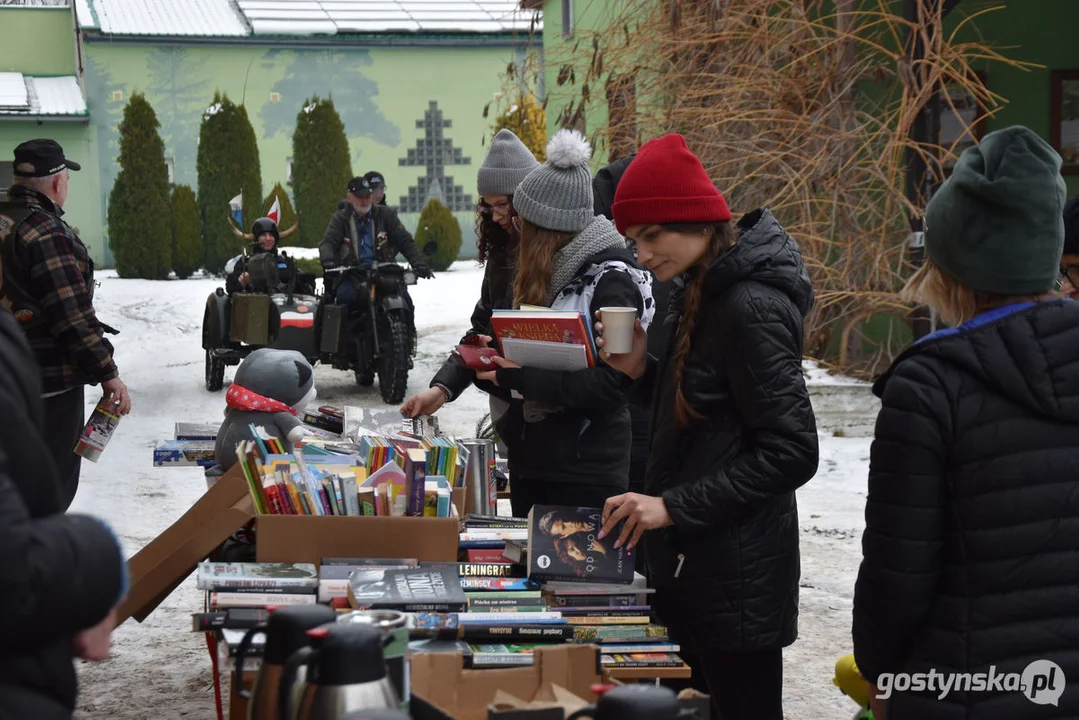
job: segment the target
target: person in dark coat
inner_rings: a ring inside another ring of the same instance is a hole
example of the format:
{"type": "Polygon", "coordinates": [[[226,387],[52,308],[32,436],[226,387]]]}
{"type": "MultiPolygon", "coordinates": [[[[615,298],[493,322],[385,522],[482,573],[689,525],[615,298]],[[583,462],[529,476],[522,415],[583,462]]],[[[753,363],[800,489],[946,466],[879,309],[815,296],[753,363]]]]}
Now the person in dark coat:
{"type": "Polygon", "coordinates": [[[230,221],[230,226],[236,236],[250,243],[247,254],[235,257],[226,264],[226,291],[230,294],[241,291],[252,292],[287,292],[291,288],[300,293],[315,294],[315,279],[312,274],[299,272],[293,259],[279,251],[280,241],[290,236],[298,227],[298,222],[290,228],[280,232],[277,223],[268,217],[262,217],[253,222],[251,234],[244,233],[230,221]],[[276,267],[276,276],[253,278],[250,269],[262,262],[276,267]],[[260,260],[252,262],[256,256],[260,256],[260,260]]]}
{"type": "Polygon", "coordinates": [[[1079,299],[1079,195],[1075,195],[1066,203],[1064,210],[1064,238],[1063,251],[1060,263],[1061,283],[1061,292],[1073,299],[1079,299]]]}
{"type": "MultiPolygon", "coordinates": [[[[629,379],[598,359],[592,367],[566,371],[518,366],[505,358],[496,357],[497,370],[476,373],[477,381],[489,383],[485,388],[511,404],[497,424],[498,433],[508,448],[511,467],[510,497],[514,516],[525,517],[533,505],[564,505],[599,508],[607,498],[626,490],[631,436],[625,397],[629,379]]],[[[577,131],[561,130],[552,137],[547,147],[547,162],[531,172],[517,188],[514,199],[521,235],[520,258],[514,288],[514,306],[535,305],[570,312],[583,312],[588,319],[601,307],[633,308],[646,327],[654,314],[650,276],[637,265],[623,238],[606,218],[594,215],[588,141],[577,131]]]]}
{"type": "Polygon", "coordinates": [[[1000,720],[1079,717],[1079,468],[1079,305],[1053,291],[1063,244],[1062,210],[1066,196],[1059,154],[1035,133],[1021,126],[988,134],[978,146],[967,149],[925,210],[927,263],[907,283],[907,298],[933,307],[950,327],[927,336],[901,354],[873,388],[882,401],[871,451],[862,562],[854,595],[853,636],[856,664],[870,684],[876,718],[896,720],[1000,720]],[[935,673],[1000,678],[989,687],[913,692],[896,674],[935,673]]]}
{"type": "MultiPolygon", "coordinates": [[[[644,492],[645,471],[650,442],[650,406],[635,403],[630,405],[632,436],[629,483],[629,490],[633,492],[644,492]]],[[[594,209],[596,214],[613,221],[612,207],[618,183],[635,155],[631,155],[620,159],[601,169],[593,180],[594,209]]],[[[663,345],[663,319],[667,314],[671,285],[679,279],[661,282],[657,280],[653,273],[652,293],[655,304],[655,321],[650,325],[648,333],[648,353],[655,357],[662,357],[665,353],[663,345]]],[[[637,565],[639,571],[643,570],[643,554],[638,554],[637,565]]],[[[631,251],[635,252],[635,246],[630,243],[631,251]]]]}
{"type": "Polygon", "coordinates": [[[126,564],[115,536],[103,523],[84,515],[66,514],[62,482],[44,438],[40,372],[18,323],[7,309],[0,307],[0,416],[5,420],[0,425],[0,549],[3,553],[4,578],[0,586],[0,720],[67,720],[73,716],[77,688],[73,657],[104,661],[108,653],[110,632],[115,623],[115,608],[126,591],[126,564]]]}
{"type": "Polygon", "coordinates": [[[617,544],[635,546],[643,534],[655,610],[697,677],[704,681],[723,720],[782,720],[782,649],[796,640],[800,567],[795,490],[813,477],[818,466],[818,441],[814,416],[802,373],[803,321],[815,297],[799,248],[768,209],[753,210],[734,224],[727,204],[680,135],[669,135],[646,144],[627,169],[617,189],[613,211],[618,228],[637,243],[638,257],[662,282],[683,275],[686,289],[672,293],[665,326],[665,357],[648,359],[646,333],[638,327],[631,353],[607,356],[607,362],[637,381],[634,390],[653,402],[653,435],[646,473],[646,494],[628,493],[606,501],[602,536],[619,531],[617,544]]]}
{"type": "MultiPolygon", "coordinates": [[[[477,186],[481,200],[477,209],[477,239],[478,261],[485,266],[478,300],[471,316],[470,327],[462,339],[463,343],[474,335],[484,336],[491,347],[495,347],[490,320],[494,309],[513,309],[513,287],[520,236],[512,222],[516,214],[513,204],[513,194],[520,182],[539,165],[533,154],[511,131],[504,129],[495,134],[477,177],[477,186]]],[[[447,402],[453,401],[475,381],[475,373],[449,357],[431,381],[429,388],[409,398],[400,409],[408,417],[433,414],[447,402]]],[[[491,396],[491,418],[494,423],[507,408],[502,400],[491,396]]]]}

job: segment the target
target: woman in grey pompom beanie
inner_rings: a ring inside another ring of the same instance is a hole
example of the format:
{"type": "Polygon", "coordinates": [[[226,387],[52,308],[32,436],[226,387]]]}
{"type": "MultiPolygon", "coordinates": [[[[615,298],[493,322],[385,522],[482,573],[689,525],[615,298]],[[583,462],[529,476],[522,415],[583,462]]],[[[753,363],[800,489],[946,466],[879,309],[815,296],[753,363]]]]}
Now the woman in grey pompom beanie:
{"type": "MultiPolygon", "coordinates": [[[[502,357],[493,358],[498,370],[477,373],[477,380],[511,404],[495,426],[506,445],[511,466],[510,493],[513,516],[525,517],[534,504],[602,508],[607,498],[624,492],[628,484],[631,432],[629,412],[624,396],[627,378],[593,355],[592,366],[571,370],[554,370],[531,366],[522,367],[502,357]]],[[[650,275],[641,269],[608,218],[593,215],[593,197],[589,164],[591,146],[580,133],[564,129],[553,136],[546,147],[547,161],[526,176],[514,193],[514,206],[519,214],[516,224],[521,233],[520,257],[514,291],[514,306],[537,305],[581,315],[589,325],[601,307],[633,308],[646,329],[654,313],[650,275]]],[[[589,352],[579,346],[581,366],[589,352]]]]}
{"type": "MultiPolygon", "coordinates": [[[[477,208],[477,238],[478,260],[485,265],[480,297],[471,316],[471,327],[462,340],[464,342],[474,335],[494,336],[490,321],[492,310],[513,308],[513,286],[520,235],[512,223],[516,215],[514,208],[514,192],[523,179],[540,165],[533,154],[514,133],[503,128],[494,137],[476,178],[480,199],[477,208]]],[[[409,398],[400,410],[411,418],[422,414],[433,414],[446,402],[454,399],[470,386],[475,378],[475,373],[449,358],[431,382],[429,388],[409,398]]],[[[492,422],[505,411],[505,403],[492,395],[491,400],[492,422]]]]}

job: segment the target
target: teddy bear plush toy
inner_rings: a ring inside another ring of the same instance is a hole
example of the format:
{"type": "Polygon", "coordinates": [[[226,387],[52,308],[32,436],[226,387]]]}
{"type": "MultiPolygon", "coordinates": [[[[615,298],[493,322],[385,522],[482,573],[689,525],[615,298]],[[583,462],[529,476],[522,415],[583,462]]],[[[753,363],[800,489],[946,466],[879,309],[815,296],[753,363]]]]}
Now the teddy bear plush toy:
{"type": "Polygon", "coordinates": [[[237,461],[236,448],[243,440],[253,440],[251,425],[280,440],[287,453],[304,436],[305,430],[297,416],[316,396],[313,380],[313,369],[300,352],[260,347],[242,361],[226,394],[225,419],[218,432],[215,448],[215,460],[221,471],[228,471],[237,461]]]}

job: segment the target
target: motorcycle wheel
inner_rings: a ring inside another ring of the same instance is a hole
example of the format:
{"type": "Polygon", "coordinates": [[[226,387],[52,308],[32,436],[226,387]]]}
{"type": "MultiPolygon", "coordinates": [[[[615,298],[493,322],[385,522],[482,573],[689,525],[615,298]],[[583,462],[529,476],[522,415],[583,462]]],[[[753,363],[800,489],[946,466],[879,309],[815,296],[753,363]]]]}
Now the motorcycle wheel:
{"type": "Polygon", "coordinates": [[[208,391],[215,392],[222,389],[225,364],[224,360],[212,356],[210,350],[205,350],[205,386],[208,391]]]}
{"type": "Polygon", "coordinates": [[[409,330],[407,319],[399,314],[391,314],[383,317],[380,326],[380,358],[378,364],[378,377],[381,395],[385,403],[396,405],[403,401],[406,394],[410,354],[409,330]]]}

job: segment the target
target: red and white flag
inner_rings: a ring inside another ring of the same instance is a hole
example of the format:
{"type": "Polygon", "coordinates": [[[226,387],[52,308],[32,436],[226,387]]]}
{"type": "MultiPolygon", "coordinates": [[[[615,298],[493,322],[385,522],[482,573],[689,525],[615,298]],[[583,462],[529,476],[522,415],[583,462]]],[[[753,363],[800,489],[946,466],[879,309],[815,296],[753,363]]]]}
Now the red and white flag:
{"type": "Polygon", "coordinates": [[[273,204],[266,216],[276,224],[280,224],[280,215],[281,213],[279,201],[276,195],[275,195],[273,204]]]}

